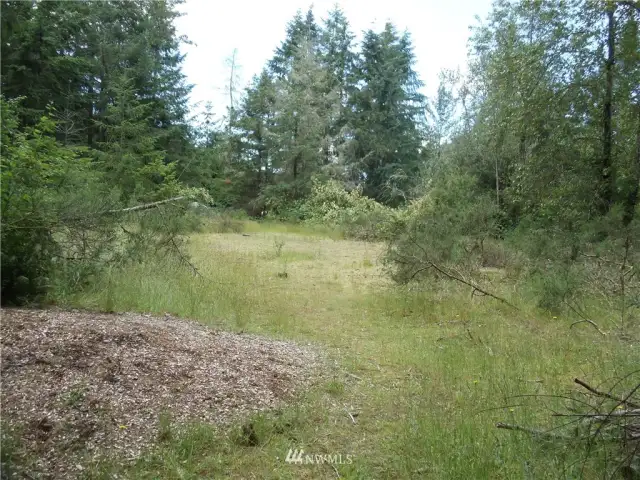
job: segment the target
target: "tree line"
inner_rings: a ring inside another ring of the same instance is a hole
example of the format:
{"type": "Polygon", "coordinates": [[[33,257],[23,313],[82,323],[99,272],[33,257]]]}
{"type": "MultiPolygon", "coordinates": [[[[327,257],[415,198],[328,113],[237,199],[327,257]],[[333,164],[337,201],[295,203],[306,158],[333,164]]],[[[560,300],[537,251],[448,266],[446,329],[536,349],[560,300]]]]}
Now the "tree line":
{"type": "MultiPolygon", "coordinates": [[[[426,98],[417,74],[411,36],[388,22],[381,31],[367,30],[358,43],[344,13],[337,6],[319,21],[312,10],[295,13],[272,57],[244,91],[237,91],[233,68],[229,73],[229,102],[223,122],[213,118],[211,105],[197,116],[188,109],[190,87],[181,69],[180,45],[190,40],[178,36],[174,24],[180,0],[134,0],[126,2],[7,1],[2,3],[2,150],[3,292],[26,280],[30,287],[45,273],[28,273],[21,265],[46,243],[64,257],[59,235],[42,225],[65,225],[68,237],[80,218],[96,217],[95,213],[180,196],[197,196],[214,207],[242,209],[252,215],[265,212],[277,218],[300,221],[314,217],[310,204],[323,208],[316,197],[319,184],[361,194],[383,208],[415,216],[395,223],[397,246],[409,231],[439,225],[451,238],[473,234],[501,238],[538,232],[540,241],[522,240],[533,257],[552,248],[575,261],[586,244],[631,231],[637,224],[640,166],[640,52],[638,28],[640,5],[633,1],[495,1],[488,17],[473,28],[469,43],[469,72],[442,71],[436,97],[426,98]]],[[[52,257],[36,254],[37,263],[52,257]]]]}

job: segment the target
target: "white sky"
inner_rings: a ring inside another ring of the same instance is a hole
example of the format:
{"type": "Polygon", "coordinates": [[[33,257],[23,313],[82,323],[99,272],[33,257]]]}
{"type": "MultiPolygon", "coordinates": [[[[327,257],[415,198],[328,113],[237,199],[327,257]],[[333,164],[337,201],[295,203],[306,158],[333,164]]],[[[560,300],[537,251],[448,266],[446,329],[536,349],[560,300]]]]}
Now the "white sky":
{"type": "MultiPolygon", "coordinates": [[[[211,101],[217,114],[223,114],[229,100],[224,87],[228,83],[229,70],[224,61],[237,49],[237,59],[240,66],[240,84],[243,89],[255,74],[259,73],[272,56],[275,49],[285,37],[286,26],[299,8],[305,14],[311,3],[299,0],[230,0],[223,2],[215,0],[187,0],[179,9],[185,14],[175,22],[179,33],[186,35],[195,43],[182,49],[187,54],[183,67],[189,83],[194,84],[191,99],[193,104],[211,101]]],[[[362,31],[372,28],[379,32],[387,21],[391,21],[401,32],[407,29],[411,35],[417,62],[416,69],[425,85],[424,93],[430,96],[436,92],[438,72],[443,68],[459,68],[465,71],[469,26],[477,23],[474,18],[478,14],[483,20],[490,10],[491,0],[314,0],[313,9],[318,24],[336,3],[343,9],[358,42],[362,37],[362,31]]]]}

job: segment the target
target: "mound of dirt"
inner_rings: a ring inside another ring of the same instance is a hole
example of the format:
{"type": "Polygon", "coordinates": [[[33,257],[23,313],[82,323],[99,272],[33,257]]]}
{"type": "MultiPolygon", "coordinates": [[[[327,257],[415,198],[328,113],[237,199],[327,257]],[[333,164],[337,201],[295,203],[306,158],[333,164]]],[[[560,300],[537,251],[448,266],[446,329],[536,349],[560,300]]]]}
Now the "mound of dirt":
{"type": "Polygon", "coordinates": [[[137,458],[143,448],[157,440],[159,416],[167,411],[177,423],[192,421],[225,423],[254,412],[279,406],[311,381],[322,362],[321,354],[315,349],[244,334],[234,334],[215,331],[195,322],[169,317],[162,318],[136,314],[113,315],[74,311],[3,309],[0,329],[2,348],[2,417],[4,426],[19,432],[22,447],[39,459],[33,470],[52,477],[75,477],[78,473],[80,458],[97,457],[108,451],[125,460],[137,458]]]}

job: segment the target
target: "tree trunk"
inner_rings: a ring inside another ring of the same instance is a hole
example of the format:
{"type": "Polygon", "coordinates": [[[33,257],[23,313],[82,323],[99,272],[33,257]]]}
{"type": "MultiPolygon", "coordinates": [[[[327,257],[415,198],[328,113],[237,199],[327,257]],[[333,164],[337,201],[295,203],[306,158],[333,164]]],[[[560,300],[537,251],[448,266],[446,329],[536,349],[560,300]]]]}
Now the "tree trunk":
{"type": "Polygon", "coordinates": [[[498,157],[496,153],[495,158],[495,179],[496,193],[496,197],[497,207],[500,208],[500,189],[499,174],[499,170],[498,157]]]}
{"type": "Polygon", "coordinates": [[[232,128],[234,121],[235,116],[234,101],[234,91],[235,87],[234,83],[235,81],[235,77],[237,49],[234,49],[230,62],[230,66],[229,89],[229,114],[228,131],[230,132],[232,128]]]}
{"type": "Polygon", "coordinates": [[[625,203],[623,218],[623,224],[625,227],[630,224],[634,217],[639,198],[640,188],[640,103],[636,105],[638,122],[637,125],[636,144],[635,161],[632,168],[633,184],[625,203]]]}
{"type": "Polygon", "coordinates": [[[87,144],[89,148],[93,148],[94,132],[94,110],[93,95],[94,91],[92,86],[89,86],[88,91],[88,100],[87,133],[87,144]]]}
{"type": "Polygon", "coordinates": [[[613,199],[612,170],[612,161],[613,139],[612,117],[613,89],[615,57],[615,3],[610,0],[607,3],[607,28],[608,32],[607,39],[607,57],[605,65],[605,73],[606,77],[605,94],[603,106],[603,135],[602,144],[603,150],[601,164],[601,189],[602,213],[607,213],[611,207],[613,199]]]}

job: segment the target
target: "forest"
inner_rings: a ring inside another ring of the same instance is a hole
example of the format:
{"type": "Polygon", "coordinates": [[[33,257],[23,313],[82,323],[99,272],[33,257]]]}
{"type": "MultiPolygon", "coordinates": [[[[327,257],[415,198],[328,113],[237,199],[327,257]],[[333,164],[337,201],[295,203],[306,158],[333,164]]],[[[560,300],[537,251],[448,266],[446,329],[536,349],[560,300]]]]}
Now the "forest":
{"type": "MultiPolygon", "coordinates": [[[[227,328],[349,349],[350,339],[339,337],[339,327],[354,336],[365,330],[380,341],[399,328],[393,352],[363,336],[360,354],[376,357],[372,382],[387,387],[400,372],[411,371],[398,406],[384,393],[367,403],[362,398],[374,394],[361,378],[368,374],[355,357],[338,363],[364,386],[332,379],[302,403],[317,416],[327,407],[325,396],[365,403],[359,416],[346,409],[354,428],[366,420],[367,408],[384,412],[369,428],[373,439],[395,438],[390,447],[365,442],[342,430],[329,430],[326,449],[358,444],[355,464],[313,469],[310,478],[640,478],[638,347],[640,328],[640,2],[633,0],[495,0],[488,16],[471,26],[465,71],[441,70],[436,96],[424,96],[410,33],[388,23],[380,31],[366,30],[359,42],[339,5],[321,19],[312,8],[295,13],[269,61],[244,90],[238,86],[234,55],[229,64],[226,115],[217,117],[211,104],[193,110],[180,47],[191,41],[175,31],[181,0],[77,1],[2,1],[1,6],[1,289],[3,307],[84,308],[106,312],[170,312],[208,324],[215,318],[233,319],[227,328]],[[310,286],[342,282],[352,263],[302,279],[304,298],[293,288],[300,261],[325,270],[324,257],[339,262],[352,256],[367,278],[318,295],[341,313],[344,320],[321,316],[310,286]],[[493,379],[471,410],[506,406],[510,421],[478,427],[469,411],[457,382],[468,375],[493,379]],[[425,394],[444,418],[429,425],[419,421],[425,394]],[[513,418],[513,395],[527,394],[535,413],[513,418]],[[307,328],[283,322],[275,304],[294,315],[309,315],[307,328]],[[254,245],[257,250],[236,255],[224,241],[254,245]],[[447,362],[422,351],[447,343],[447,362]],[[515,388],[531,376],[540,378],[536,392],[515,388]],[[507,352],[510,344],[527,351],[510,366],[507,352]],[[548,422],[571,418],[568,437],[548,422]],[[487,357],[507,354],[492,377],[487,357]],[[344,322],[326,335],[319,328],[326,322],[344,322]],[[548,441],[564,445],[548,461],[548,441]],[[433,335],[434,347],[417,343],[422,335],[433,335]],[[460,457],[435,460],[448,447],[460,457]],[[574,376],[581,393],[565,393],[574,376]],[[553,397],[566,402],[558,407],[543,403],[553,397]],[[362,307],[362,317],[341,296],[362,307]],[[433,324],[451,331],[428,333],[433,324]],[[494,459],[481,459],[497,448],[494,459]]],[[[207,437],[201,430],[171,437],[162,455],[146,457],[123,474],[132,478],[205,478],[203,473],[262,478],[251,448],[263,445],[262,455],[288,445],[282,422],[312,451],[312,419],[273,419],[267,415],[249,423],[259,438],[230,435],[218,453],[222,466],[211,465],[204,449],[184,458],[184,444],[207,437]],[[163,456],[190,465],[174,468],[157,459],[163,456]]],[[[12,460],[3,455],[3,467],[29,463],[17,452],[12,460]]],[[[290,465],[280,463],[277,479],[296,474],[290,465]]],[[[100,465],[102,475],[124,466],[100,465]]]]}

